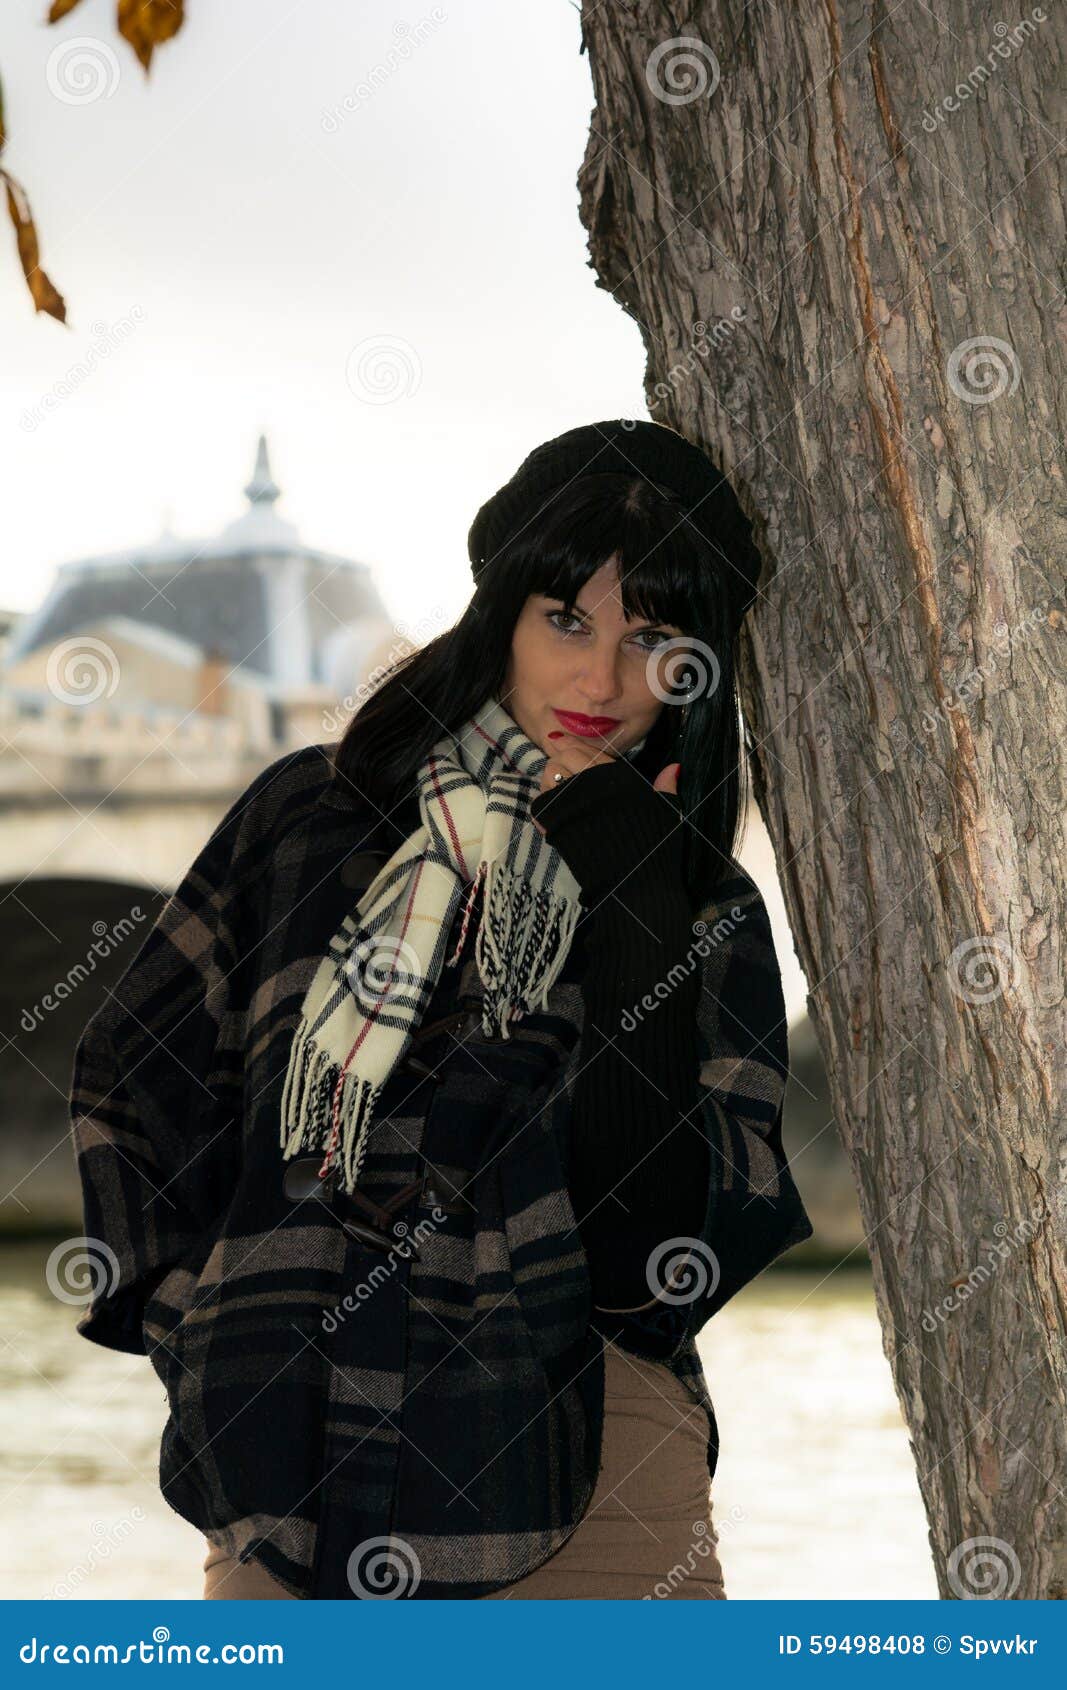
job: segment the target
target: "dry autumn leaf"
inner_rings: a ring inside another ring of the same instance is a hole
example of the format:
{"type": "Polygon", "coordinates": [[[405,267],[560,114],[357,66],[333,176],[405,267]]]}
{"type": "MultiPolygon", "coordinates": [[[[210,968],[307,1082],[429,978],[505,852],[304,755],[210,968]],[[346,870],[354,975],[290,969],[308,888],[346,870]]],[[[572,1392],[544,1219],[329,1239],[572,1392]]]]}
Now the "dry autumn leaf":
{"type": "MultiPolygon", "coordinates": [[[[19,259],[37,311],[42,311],[66,323],[66,308],[64,300],[40,266],[38,238],[28,198],[24,190],[6,169],[0,168],[0,178],[5,184],[9,215],[16,231],[19,259]]],[[[120,34],[133,48],[147,75],[154,49],[177,34],[184,22],[184,0],[117,0],[117,26],[120,34]]],[[[48,24],[58,23],[80,5],[80,0],[51,0],[46,19],[48,24]]],[[[6,140],[2,94],[0,87],[0,152],[6,140]]]]}
{"type": "Polygon", "coordinates": [[[183,0],[118,0],[118,26],[120,34],[130,43],[147,74],[154,48],[178,34],[183,22],[183,0]]]}
{"type": "MultiPolygon", "coordinates": [[[[177,34],[184,22],[184,0],[117,0],[117,26],[120,34],[133,49],[147,74],[154,49],[177,34]]],[[[58,22],[74,10],[81,0],[52,0],[46,20],[49,25],[58,22]]]]}
{"type": "Polygon", "coordinates": [[[44,311],[61,322],[66,322],[65,302],[39,264],[39,250],[35,226],[27,197],[24,191],[6,170],[0,170],[0,176],[6,185],[9,214],[16,230],[18,251],[24,274],[33,299],[36,311],[44,311]]]}
{"type": "MultiPolygon", "coordinates": [[[[43,310],[62,322],[66,322],[66,309],[64,301],[47,276],[40,268],[38,243],[28,199],[24,191],[5,168],[0,167],[0,179],[5,183],[9,213],[16,230],[18,252],[37,312],[43,310]]],[[[4,117],[3,89],[0,83],[0,153],[6,140],[4,117]]]]}

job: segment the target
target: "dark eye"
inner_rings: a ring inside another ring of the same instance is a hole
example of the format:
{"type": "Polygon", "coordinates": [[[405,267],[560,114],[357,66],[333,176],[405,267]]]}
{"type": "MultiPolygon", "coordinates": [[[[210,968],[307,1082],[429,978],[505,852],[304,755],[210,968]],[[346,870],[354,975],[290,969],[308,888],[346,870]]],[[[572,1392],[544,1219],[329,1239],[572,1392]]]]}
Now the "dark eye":
{"type": "Polygon", "coordinates": [[[565,620],[575,624],[579,620],[573,613],[562,610],[546,612],[546,619],[562,634],[567,635],[577,631],[573,628],[566,628],[560,627],[556,619],[561,617],[565,620]]]}
{"type": "Polygon", "coordinates": [[[637,638],[650,637],[654,642],[654,644],[643,649],[649,650],[653,650],[659,645],[667,642],[674,637],[663,630],[647,629],[641,631],[637,638]]]}

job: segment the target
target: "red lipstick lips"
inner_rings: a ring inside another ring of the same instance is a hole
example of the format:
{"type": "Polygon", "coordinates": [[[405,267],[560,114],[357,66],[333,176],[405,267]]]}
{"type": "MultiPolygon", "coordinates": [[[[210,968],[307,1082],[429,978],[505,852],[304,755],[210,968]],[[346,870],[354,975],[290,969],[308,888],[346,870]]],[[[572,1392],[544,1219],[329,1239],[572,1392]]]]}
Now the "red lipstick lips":
{"type": "Polygon", "coordinates": [[[591,716],[559,710],[554,708],[554,712],[566,730],[577,735],[587,737],[601,737],[620,725],[620,719],[604,716],[591,716]]]}

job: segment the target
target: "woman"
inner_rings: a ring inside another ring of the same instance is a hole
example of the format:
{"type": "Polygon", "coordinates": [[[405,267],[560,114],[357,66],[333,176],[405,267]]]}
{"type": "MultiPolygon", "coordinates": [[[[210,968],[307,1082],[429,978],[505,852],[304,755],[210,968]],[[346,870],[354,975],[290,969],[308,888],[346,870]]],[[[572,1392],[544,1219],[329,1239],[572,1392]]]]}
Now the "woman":
{"type": "Polygon", "coordinates": [[[708,1495],[719,1445],[695,1333],[740,1286],[811,1229],[782,1156],[779,1121],[788,1059],[780,981],[763,900],[731,855],[740,807],[733,639],[759,567],[737,501],[702,453],[663,425],[614,422],[577,429],[537,449],[476,517],[469,540],[477,590],[460,623],[393,671],[357,713],[339,747],[310,747],[265,769],[223,819],[77,1051],[71,1099],[88,1237],[101,1242],[109,1267],[77,1329],[92,1340],[151,1356],[171,1406],[159,1463],[163,1495],[208,1538],[205,1595],[228,1597],[723,1597],[708,1495]]]}

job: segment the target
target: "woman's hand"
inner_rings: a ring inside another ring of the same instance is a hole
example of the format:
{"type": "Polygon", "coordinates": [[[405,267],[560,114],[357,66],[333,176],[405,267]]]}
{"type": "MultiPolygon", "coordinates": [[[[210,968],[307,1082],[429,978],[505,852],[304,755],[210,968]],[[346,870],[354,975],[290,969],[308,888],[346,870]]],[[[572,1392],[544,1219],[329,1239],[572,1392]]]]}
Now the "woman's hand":
{"type": "MultiPolygon", "coordinates": [[[[561,732],[558,741],[553,740],[554,750],[547,760],[540,779],[540,792],[558,789],[561,783],[554,778],[557,771],[562,773],[565,780],[573,778],[589,767],[620,761],[618,756],[602,749],[597,749],[593,743],[581,737],[561,732]]],[[[680,764],[675,762],[665,766],[656,777],[651,790],[677,794],[677,780],[680,764]]],[[[541,834],[546,834],[546,828],[535,817],[531,817],[541,834]]]]}
{"type": "Polygon", "coordinates": [[[667,764],[653,783],[624,756],[613,755],[568,735],[542,770],[541,789],[530,797],[530,818],[562,857],[578,882],[587,909],[605,902],[624,884],[630,905],[642,895],[645,882],[673,888],[684,900],[683,865],[685,824],[677,788],[678,763],[667,764]],[[552,778],[557,769],[566,777],[556,784],[552,778]]]}

